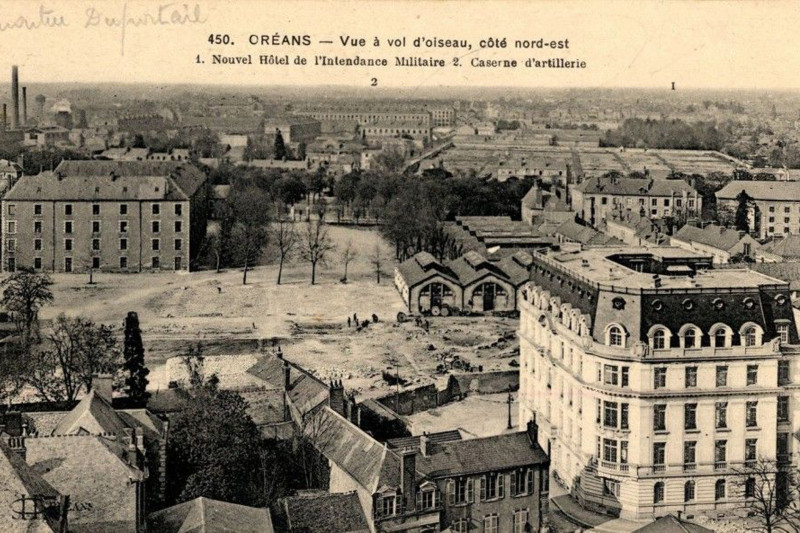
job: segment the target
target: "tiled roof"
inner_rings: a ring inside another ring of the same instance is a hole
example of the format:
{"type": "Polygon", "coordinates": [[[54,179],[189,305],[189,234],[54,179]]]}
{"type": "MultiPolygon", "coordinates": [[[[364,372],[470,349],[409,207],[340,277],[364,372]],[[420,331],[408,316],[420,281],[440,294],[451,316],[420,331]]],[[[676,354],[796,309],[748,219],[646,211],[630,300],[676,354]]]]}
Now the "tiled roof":
{"type": "Polygon", "coordinates": [[[519,251],[511,255],[506,257],[499,261],[498,266],[507,276],[511,280],[513,285],[516,287],[528,281],[530,274],[530,270],[533,260],[531,254],[524,251],[519,251]]]}
{"type": "Polygon", "coordinates": [[[284,367],[287,362],[290,369],[290,385],[288,393],[289,400],[296,413],[302,416],[312,411],[327,400],[329,395],[329,389],[327,385],[303,369],[285,359],[270,355],[261,358],[247,370],[247,374],[256,377],[271,387],[284,388],[284,367]]]}
{"type": "Polygon", "coordinates": [[[713,533],[713,530],[706,528],[694,523],[682,520],[672,515],[666,515],[643,527],[635,530],[633,533],[713,533]]]}
{"type": "Polygon", "coordinates": [[[417,469],[432,477],[442,477],[503,470],[530,465],[547,463],[549,459],[544,451],[536,444],[532,444],[527,432],[516,432],[489,437],[429,444],[427,455],[418,454],[416,460],[417,469]]]}
{"type": "Polygon", "coordinates": [[[724,187],[715,193],[717,199],[734,200],[744,190],[753,200],[799,201],[800,201],[800,181],[781,182],[775,181],[731,181],[724,187]]]}
{"type": "Polygon", "coordinates": [[[342,494],[302,494],[284,499],[282,507],[289,531],[307,533],[366,533],[370,532],[368,523],[356,492],[350,492],[342,494]]]}
{"type": "Polygon", "coordinates": [[[27,463],[59,492],[70,495],[70,502],[88,504],[69,512],[70,527],[78,531],[108,532],[123,531],[132,531],[136,520],[135,489],[130,480],[143,481],[143,472],[129,465],[124,459],[126,451],[120,442],[113,437],[85,435],[28,438],[25,442],[27,463]]]}
{"type": "Polygon", "coordinates": [[[632,196],[665,196],[678,195],[684,193],[693,193],[697,191],[683,180],[675,179],[670,180],[664,179],[649,179],[598,177],[587,178],[576,188],[585,194],[598,194],[632,196]]]}
{"type": "Polygon", "coordinates": [[[159,533],[273,533],[274,531],[270,514],[268,509],[251,507],[200,497],[150,514],[147,519],[150,530],[159,533]]]}
{"type": "MultiPolygon", "coordinates": [[[[15,502],[21,497],[31,498],[35,497],[56,498],[61,495],[57,490],[30,467],[15,451],[11,450],[4,440],[0,440],[0,480],[2,480],[2,490],[0,490],[0,506],[5,514],[15,508],[15,502]]],[[[3,531],[10,533],[49,533],[55,531],[45,520],[11,520],[10,516],[4,514],[0,521],[3,531]]]]}
{"type": "MultiPolygon", "coordinates": [[[[425,435],[429,443],[438,443],[463,440],[461,431],[456,429],[433,433],[429,433],[425,435]]],[[[402,437],[390,439],[387,442],[390,448],[395,449],[401,449],[409,447],[419,447],[421,436],[417,435],[418,436],[402,437]]]]}
{"type": "Polygon", "coordinates": [[[686,224],[676,233],[675,237],[683,241],[690,242],[696,242],[708,246],[727,251],[731,249],[739,243],[745,237],[736,230],[716,225],[709,225],[701,229],[695,226],[686,224]]]}
{"type": "Polygon", "coordinates": [[[94,161],[64,160],[54,170],[66,176],[99,177],[107,177],[113,172],[122,177],[148,177],[152,176],[165,177],[169,176],[188,197],[193,196],[197,190],[206,180],[205,174],[196,167],[184,161],[161,161],[155,160],[133,161],[94,161]]]}

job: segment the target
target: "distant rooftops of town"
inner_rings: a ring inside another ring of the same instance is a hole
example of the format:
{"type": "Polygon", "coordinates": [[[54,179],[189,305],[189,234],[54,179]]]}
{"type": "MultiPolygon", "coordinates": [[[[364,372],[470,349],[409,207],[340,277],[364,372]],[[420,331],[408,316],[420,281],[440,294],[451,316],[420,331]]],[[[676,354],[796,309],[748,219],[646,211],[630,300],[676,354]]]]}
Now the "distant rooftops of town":
{"type": "Polygon", "coordinates": [[[592,283],[637,289],[683,290],[700,289],[750,288],[756,289],[762,286],[786,285],[784,281],[747,269],[711,269],[712,258],[675,247],[614,246],[597,246],[565,251],[540,251],[534,255],[535,261],[552,265],[572,276],[592,283]]]}

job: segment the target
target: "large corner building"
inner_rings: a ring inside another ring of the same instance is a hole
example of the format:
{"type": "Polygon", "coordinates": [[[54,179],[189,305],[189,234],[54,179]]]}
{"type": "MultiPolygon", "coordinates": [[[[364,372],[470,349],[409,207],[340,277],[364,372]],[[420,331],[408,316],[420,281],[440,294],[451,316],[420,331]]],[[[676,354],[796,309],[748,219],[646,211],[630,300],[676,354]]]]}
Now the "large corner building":
{"type": "Polygon", "coordinates": [[[686,515],[730,515],[755,493],[755,484],[740,473],[765,460],[777,473],[795,467],[798,393],[798,338],[788,284],[751,270],[711,269],[712,258],[676,248],[596,247],[569,252],[534,253],[530,281],[520,296],[520,422],[535,418],[540,425],[539,444],[550,453],[553,477],[567,486],[583,507],[631,519],[645,519],[682,511],[686,515]]]}

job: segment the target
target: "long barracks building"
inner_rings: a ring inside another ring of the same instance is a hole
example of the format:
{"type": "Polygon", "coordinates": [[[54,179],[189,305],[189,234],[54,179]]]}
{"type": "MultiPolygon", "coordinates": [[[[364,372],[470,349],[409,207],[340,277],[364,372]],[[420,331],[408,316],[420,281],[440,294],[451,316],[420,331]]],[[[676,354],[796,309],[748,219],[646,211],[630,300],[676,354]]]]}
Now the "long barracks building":
{"type": "Polygon", "coordinates": [[[84,272],[90,270],[128,272],[189,269],[190,260],[205,232],[207,205],[207,181],[204,173],[187,163],[162,161],[63,161],[53,173],[22,177],[2,200],[3,272],[12,272],[21,267],[57,272],[84,272]]]}
{"type": "Polygon", "coordinates": [[[733,513],[755,490],[755,483],[735,474],[765,460],[779,472],[796,467],[798,380],[798,336],[787,283],[750,270],[711,270],[711,258],[675,248],[599,247],[570,252],[534,253],[530,281],[520,294],[520,422],[536,418],[540,426],[539,443],[549,453],[554,477],[564,482],[584,507],[634,520],[674,513],[724,515],[733,513]]]}

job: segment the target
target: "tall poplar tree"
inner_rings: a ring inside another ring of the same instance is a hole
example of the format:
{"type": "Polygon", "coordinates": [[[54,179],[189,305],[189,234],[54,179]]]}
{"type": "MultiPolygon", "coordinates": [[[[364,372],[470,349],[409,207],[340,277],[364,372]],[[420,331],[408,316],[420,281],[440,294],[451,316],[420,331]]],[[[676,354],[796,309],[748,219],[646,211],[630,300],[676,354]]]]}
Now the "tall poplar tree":
{"type": "Polygon", "coordinates": [[[137,312],[130,311],[125,319],[124,342],[124,368],[127,373],[125,380],[125,389],[128,397],[138,402],[145,403],[150,396],[146,389],[149,382],[147,378],[149,371],[145,364],[144,351],[137,312]]]}

